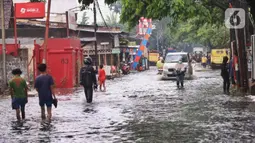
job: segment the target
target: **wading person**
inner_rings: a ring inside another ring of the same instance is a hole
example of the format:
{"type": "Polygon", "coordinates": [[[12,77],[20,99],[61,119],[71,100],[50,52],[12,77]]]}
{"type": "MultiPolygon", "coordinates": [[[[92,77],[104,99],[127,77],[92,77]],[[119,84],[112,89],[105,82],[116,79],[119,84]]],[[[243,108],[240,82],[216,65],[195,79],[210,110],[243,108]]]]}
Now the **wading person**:
{"type": "Polygon", "coordinates": [[[11,71],[14,76],[9,82],[10,91],[12,100],[12,109],[15,110],[16,110],[16,114],[17,120],[21,120],[20,113],[21,112],[22,119],[25,119],[25,105],[28,101],[28,94],[27,92],[28,88],[25,80],[20,76],[22,73],[23,72],[19,69],[15,69],[11,71]]]}
{"type": "Polygon", "coordinates": [[[88,57],[84,59],[84,62],[85,66],[81,68],[80,73],[80,86],[81,84],[84,88],[85,95],[87,102],[87,103],[91,103],[93,98],[93,85],[95,89],[96,87],[97,89],[97,85],[96,72],[92,66],[92,59],[89,57],[88,57]]]}
{"type": "Polygon", "coordinates": [[[38,67],[38,69],[40,73],[40,75],[36,78],[35,83],[35,88],[37,91],[39,95],[39,104],[41,108],[41,117],[42,119],[46,119],[45,112],[45,105],[47,108],[47,118],[50,122],[51,121],[52,113],[52,109],[53,99],[55,99],[56,101],[54,86],[55,88],[53,79],[51,75],[47,74],[47,68],[46,64],[40,64],[38,67]]]}
{"type": "Polygon", "coordinates": [[[229,59],[228,58],[226,55],[223,59],[223,61],[221,71],[221,75],[223,79],[223,90],[225,94],[229,94],[230,83],[229,74],[229,67],[228,63],[227,63],[229,59]]]}
{"type": "Polygon", "coordinates": [[[203,55],[202,60],[202,64],[203,68],[206,68],[207,63],[207,59],[205,55],[203,55]]]}
{"type": "Polygon", "coordinates": [[[157,63],[156,64],[156,65],[158,69],[158,74],[161,74],[162,73],[164,64],[163,57],[160,57],[157,63]]]}
{"type": "Polygon", "coordinates": [[[103,70],[103,65],[100,65],[99,75],[98,78],[100,86],[100,91],[107,91],[106,90],[105,82],[106,78],[106,74],[104,68],[103,70]],[[102,85],[104,89],[105,90],[102,90],[102,85]]]}
{"type": "Polygon", "coordinates": [[[184,78],[186,70],[186,68],[182,62],[182,60],[180,60],[178,64],[177,63],[175,67],[176,73],[176,78],[177,84],[177,88],[180,88],[179,84],[181,84],[181,87],[184,88],[184,78]]]}

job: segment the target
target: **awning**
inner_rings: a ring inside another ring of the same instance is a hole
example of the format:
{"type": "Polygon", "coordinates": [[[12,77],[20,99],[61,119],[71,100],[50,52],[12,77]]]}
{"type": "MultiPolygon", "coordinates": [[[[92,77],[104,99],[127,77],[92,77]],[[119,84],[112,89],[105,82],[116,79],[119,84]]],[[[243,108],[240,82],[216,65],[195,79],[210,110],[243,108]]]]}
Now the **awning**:
{"type": "Polygon", "coordinates": [[[96,38],[94,37],[86,37],[84,38],[80,38],[79,37],[80,41],[85,42],[89,42],[96,41],[96,38]]]}
{"type": "Polygon", "coordinates": [[[140,45],[129,46],[127,45],[120,45],[120,48],[125,48],[136,49],[140,47],[140,45]]]}

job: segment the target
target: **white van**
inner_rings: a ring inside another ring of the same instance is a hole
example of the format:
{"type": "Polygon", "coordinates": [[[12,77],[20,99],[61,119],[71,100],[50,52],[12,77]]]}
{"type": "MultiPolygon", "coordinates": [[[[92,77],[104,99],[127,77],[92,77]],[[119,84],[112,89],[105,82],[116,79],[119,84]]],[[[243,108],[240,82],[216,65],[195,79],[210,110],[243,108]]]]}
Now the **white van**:
{"type": "Polygon", "coordinates": [[[162,79],[176,79],[175,70],[176,63],[177,65],[179,61],[182,60],[183,64],[187,67],[187,72],[185,74],[185,78],[191,78],[191,77],[193,73],[193,71],[190,59],[189,58],[188,53],[184,52],[176,52],[172,53],[168,53],[165,58],[164,63],[163,70],[162,79]]]}

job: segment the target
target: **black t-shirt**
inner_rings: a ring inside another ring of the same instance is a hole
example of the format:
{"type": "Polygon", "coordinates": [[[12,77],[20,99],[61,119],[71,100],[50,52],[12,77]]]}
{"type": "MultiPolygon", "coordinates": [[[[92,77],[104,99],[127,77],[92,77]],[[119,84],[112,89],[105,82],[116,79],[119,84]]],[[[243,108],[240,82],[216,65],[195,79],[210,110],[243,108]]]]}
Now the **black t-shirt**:
{"type": "Polygon", "coordinates": [[[221,71],[221,76],[225,77],[229,77],[229,68],[228,64],[222,64],[221,71]]]}

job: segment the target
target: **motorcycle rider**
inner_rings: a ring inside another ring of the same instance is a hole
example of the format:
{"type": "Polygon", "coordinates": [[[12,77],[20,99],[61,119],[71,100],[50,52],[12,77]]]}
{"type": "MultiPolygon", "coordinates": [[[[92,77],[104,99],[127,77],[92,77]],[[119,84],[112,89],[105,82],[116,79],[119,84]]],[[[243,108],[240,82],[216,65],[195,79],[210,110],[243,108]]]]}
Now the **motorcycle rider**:
{"type": "Polygon", "coordinates": [[[96,87],[97,89],[97,85],[96,72],[92,66],[92,59],[90,57],[86,57],[84,60],[84,62],[85,66],[81,68],[80,73],[80,86],[81,84],[84,88],[85,95],[86,97],[87,103],[91,103],[93,98],[93,84],[95,89],[96,87]]]}
{"type": "Polygon", "coordinates": [[[182,60],[180,60],[178,64],[177,63],[175,67],[176,73],[177,87],[180,88],[179,85],[181,82],[181,86],[183,89],[184,85],[184,79],[185,73],[187,69],[187,66],[186,68],[182,62],[182,60]]]}
{"type": "Polygon", "coordinates": [[[163,65],[164,65],[163,61],[163,57],[160,57],[156,65],[158,69],[158,74],[160,74],[160,70],[163,70],[163,65]]]}

